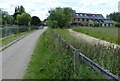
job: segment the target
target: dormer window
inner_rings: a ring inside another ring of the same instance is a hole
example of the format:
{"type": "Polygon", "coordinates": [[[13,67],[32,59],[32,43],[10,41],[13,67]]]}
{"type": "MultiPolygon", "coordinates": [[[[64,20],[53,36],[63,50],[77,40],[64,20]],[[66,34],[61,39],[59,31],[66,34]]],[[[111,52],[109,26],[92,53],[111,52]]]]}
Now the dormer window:
{"type": "Polygon", "coordinates": [[[85,16],[87,17],[86,13],[85,16]]]}
{"type": "Polygon", "coordinates": [[[81,13],[80,16],[83,16],[81,13]]]}
{"type": "Polygon", "coordinates": [[[78,14],[75,15],[80,16],[78,14]]]}

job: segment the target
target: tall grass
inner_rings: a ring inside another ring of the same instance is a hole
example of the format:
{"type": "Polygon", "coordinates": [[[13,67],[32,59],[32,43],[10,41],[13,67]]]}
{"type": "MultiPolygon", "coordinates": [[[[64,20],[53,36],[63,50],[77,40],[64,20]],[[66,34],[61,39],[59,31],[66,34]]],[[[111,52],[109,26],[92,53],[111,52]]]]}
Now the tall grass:
{"type": "Polygon", "coordinates": [[[79,27],[77,28],[73,28],[73,30],[79,32],[84,33],[97,38],[101,38],[100,39],[109,41],[113,43],[120,44],[120,41],[118,41],[118,33],[120,29],[120,28],[114,27],[79,27]]]}
{"type": "Polygon", "coordinates": [[[47,31],[42,34],[38,40],[37,44],[32,57],[30,63],[29,63],[27,71],[26,71],[24,79],[104,79],[104,77],[97,73],[85,64],[82,61],[80,64],[79,73],[77,77],[76,73],[73,70],[73,54],[71,54],[71,52],[65,48],[63,46],[51,33],[49,29],[47,31]]]}
{"type": "Polygon", "coordinates": [[[88,57],[93,60],[100,65],[111,72],[117,76],[119,76],[120,78],[120,53],[119,55],[120,51],[120,48],[114,48],[114,46],[110,46],[108,47],[98,44],[90,44],[90,43],[85,41],[81,39],[78,39],[72,35],[65,29],[56,29],[55,31],[57,32],[66,40],[76,48],[78,48],[80,52],[87,56],[88,57]]]}

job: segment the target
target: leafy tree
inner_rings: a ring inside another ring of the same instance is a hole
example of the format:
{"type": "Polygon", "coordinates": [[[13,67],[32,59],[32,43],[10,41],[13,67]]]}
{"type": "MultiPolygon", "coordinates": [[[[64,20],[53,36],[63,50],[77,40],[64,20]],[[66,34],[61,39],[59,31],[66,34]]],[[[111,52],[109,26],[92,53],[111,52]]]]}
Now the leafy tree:
{"type": "Polygon", "coordinates": [[[34,16],[33,16],[31,20],[31,25],[35,25],[36,26],[40,25],[41,21],[39,18],[40,17],[34,16]]]}
{"type": "Polygon", "coordinates": [[[120,22],[120,13],[118,12],[113,12],[115,13],[110,13],[110,14],[106,16],[106,18],[111,19],[117,22],[120,22]]]}
{"type": "Polygon", "coordinates": [[[2,11],[2,23],[3,25],[10,24],[12,25],[14,21],[14,20],[13,16],[8,14],[8,12],[2,11]]]}
{"type": "Polygon", "coordinates": [[[56,8],[52,10],[49,11],[50,15],[48,18],[48,21],[47,22],[49,26],[52,26],[52,28],[61,27],[59,28],[64,28],[70,26],[72,19],[73,12],[71,10],[73,9],[69,8],[63,8],[57,7],[59,8],[56,8]]]}
{"type": "Polygon", "coordinates": [[[22,15],[20,14],[25,13],[25,8],[22,6],[17,6],[19,7],[15,7],[15,13],[13,15],[14,19],[14,23],[17,17],[17,15],[22,15]]]}
{"type": "Polygon", "coordinates": [[[47,19],[44,19],[41,23],[41,25],[46,26],[47,24],[47,19]]]}
{"type": "Polygon", "coordinates": [[[14,19],[12,15],[8,15],[6,16],[7,24],[8,24],[12,25],[14,21],[14,19]]]}
{"type": "Polygon", "coordinates": [[[16,24],[18,21],[18,25],[24,25],[28,26],[29,25],[31,21],[31,17],[30,14],[26,13],[22,13],[21,15],[17,15],[16,24]]]}
{"type": "Polygon", "coordinates": [[[19,11],[20,14],[25,13],[25,8],[22,6],[20,6],[19,11]]]}

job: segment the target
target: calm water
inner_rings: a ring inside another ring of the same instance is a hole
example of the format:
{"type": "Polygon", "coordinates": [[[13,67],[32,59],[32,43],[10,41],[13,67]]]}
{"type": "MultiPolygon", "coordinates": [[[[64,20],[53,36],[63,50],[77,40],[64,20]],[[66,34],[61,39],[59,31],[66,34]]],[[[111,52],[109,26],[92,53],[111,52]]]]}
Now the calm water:
{"type": "Polygon", "coordinates": [[[20,27],[14,26],[5,26],[4,28],[0,28],[0,38],[2,38],[10,36],[15,34],[24,32],[29,30],[29,28],[24,26],[18,26],[20,27]]]}

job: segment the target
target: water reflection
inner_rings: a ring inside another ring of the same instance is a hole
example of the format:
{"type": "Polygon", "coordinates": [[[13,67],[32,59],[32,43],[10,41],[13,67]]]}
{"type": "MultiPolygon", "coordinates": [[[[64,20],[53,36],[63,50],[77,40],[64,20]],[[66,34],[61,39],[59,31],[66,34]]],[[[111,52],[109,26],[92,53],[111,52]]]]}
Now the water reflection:
{"type": "Polygon", "coordinates": [[[5,26],[4,28],[0,28],[0,33],[1,31],[0,36],[0,38],[2,38],[10,36],[15,34],[24,32],[29,30],[29,27],[23,26],[5,26]],[[1,36],[1,34],[2,34],[2,35],[1,36]]]}

